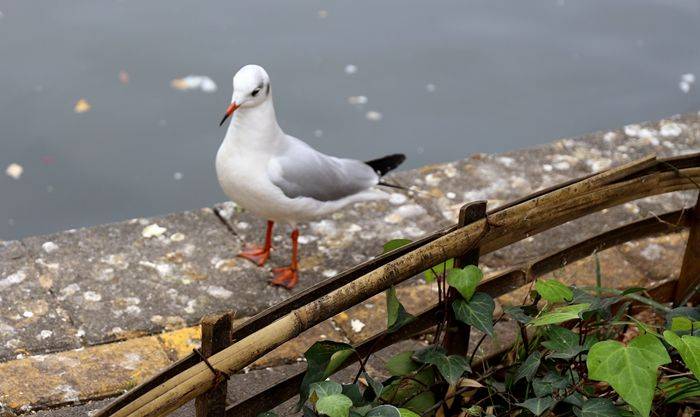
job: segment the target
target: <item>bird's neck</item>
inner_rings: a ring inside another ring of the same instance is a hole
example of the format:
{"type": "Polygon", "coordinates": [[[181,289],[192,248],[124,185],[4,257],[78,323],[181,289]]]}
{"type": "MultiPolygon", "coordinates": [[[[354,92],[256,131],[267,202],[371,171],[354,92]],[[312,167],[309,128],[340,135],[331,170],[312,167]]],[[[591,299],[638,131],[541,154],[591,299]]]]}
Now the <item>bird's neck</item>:
{"type": "Polygon", "coordinates": [[[284,135],[277,122],[272,98],[270,97],[258,106],[250,108],[240,108],[234,113],[234,117],[229,126],[224,141],[225,144],[235,148],[241,147],[247,150],[268,150],[284,135]]]}

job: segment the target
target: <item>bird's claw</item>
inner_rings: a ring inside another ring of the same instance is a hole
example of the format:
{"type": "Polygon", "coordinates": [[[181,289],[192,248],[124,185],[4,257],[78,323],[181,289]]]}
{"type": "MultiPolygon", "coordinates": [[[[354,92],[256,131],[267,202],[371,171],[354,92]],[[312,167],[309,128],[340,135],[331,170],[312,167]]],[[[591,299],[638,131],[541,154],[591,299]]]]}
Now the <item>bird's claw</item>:
{"type": "Polygon", "coordinates": [[[270,256],[270,251],[258,246],[253,246],[241,252],[237,256],[251,261],[259,266],[263,266],[270,256]]]}
{"type": "Polygon", "coordinates": [[[292,289],[298,282],[298,272],[296,268],[288,267],[283,267],[279,268],[273,268],[274,278],[270,282],[271,285],[282,286],[288,289],[292,289]]]}

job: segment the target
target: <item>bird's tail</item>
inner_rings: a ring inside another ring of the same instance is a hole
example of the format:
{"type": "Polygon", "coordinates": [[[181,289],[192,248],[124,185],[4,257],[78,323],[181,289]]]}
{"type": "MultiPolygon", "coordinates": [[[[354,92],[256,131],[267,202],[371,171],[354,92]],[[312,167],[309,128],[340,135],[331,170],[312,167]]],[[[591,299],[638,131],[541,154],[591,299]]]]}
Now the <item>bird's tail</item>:
{"type": "Polygon", "coordinates": [[[393,170],[406,160],[406,156],[403,154],[392,154],[384,157],[364,162],[369,165],[380,177],[393,170]]]}

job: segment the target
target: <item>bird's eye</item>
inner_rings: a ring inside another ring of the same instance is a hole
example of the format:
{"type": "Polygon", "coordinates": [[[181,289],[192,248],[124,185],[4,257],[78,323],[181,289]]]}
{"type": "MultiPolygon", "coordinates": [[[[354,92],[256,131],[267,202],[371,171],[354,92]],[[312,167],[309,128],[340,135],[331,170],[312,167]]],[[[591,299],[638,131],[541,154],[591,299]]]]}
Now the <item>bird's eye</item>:
{"type": "Polygon", "coordinates": [[[254,89],[251,94],[254,98],[261,90],[261,88],[257,87],[259,88],[254,89]]]}

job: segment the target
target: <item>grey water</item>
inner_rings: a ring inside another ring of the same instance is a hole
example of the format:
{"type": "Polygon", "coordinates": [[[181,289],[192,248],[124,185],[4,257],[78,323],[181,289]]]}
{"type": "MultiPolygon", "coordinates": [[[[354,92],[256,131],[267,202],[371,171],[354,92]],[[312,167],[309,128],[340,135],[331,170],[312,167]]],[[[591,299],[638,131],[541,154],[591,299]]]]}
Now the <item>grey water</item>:
{"type": "Polygon", "coordinates": [[[217,125],[230,99],[232,72],[249,62],[262,65],[270,72],[279,122],[285,130],[327,153],[364,159],[398,151],[408,154],[407,168],[462,158],[472,153],[507,151],[588,132],[700,109],[700,88],[692,84],[686,93],[678,86],[684,73],[700,74],[700,0],[544,0],[540,1],[464,0],[253,1],[131,0],[0,0],[0,240],[207,206],[225,199],[217,184],[212,160],[225,131],[217,125]],[[171,81],[191,74],[209,76],[219,87],[213,92],[173,89],[171,81]],[[14,163],[24,168],[18,180],[5,174],[5,168],[14,163]],[[76,113],[74,107],[81,98],[89,104],[89,111],[76,113]]]}

